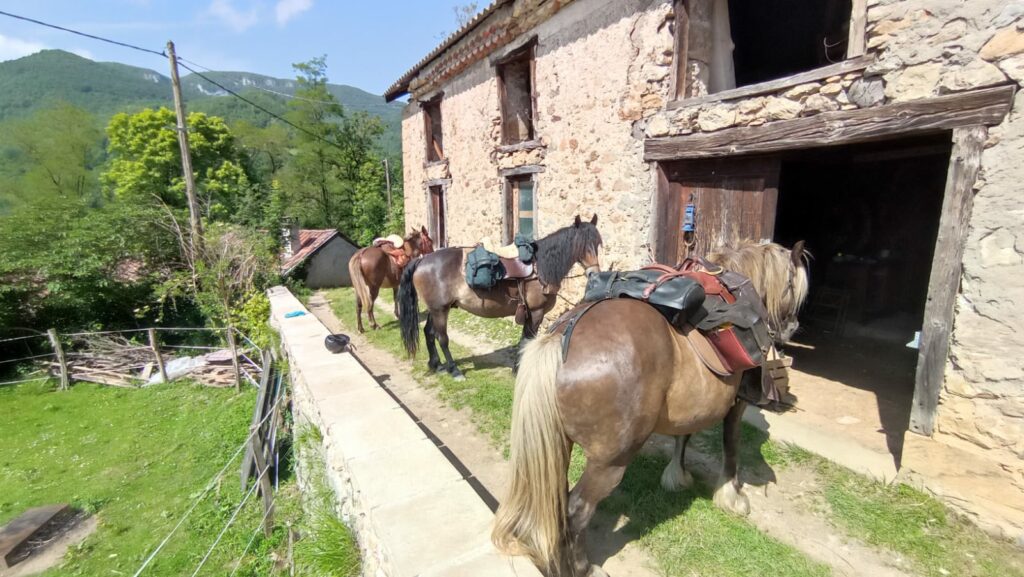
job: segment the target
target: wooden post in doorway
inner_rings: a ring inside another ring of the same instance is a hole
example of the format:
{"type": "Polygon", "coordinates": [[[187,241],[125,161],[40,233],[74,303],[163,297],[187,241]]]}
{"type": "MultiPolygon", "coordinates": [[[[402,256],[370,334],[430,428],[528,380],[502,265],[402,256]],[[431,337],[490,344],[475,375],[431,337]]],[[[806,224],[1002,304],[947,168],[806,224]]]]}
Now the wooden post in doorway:
{"type": "Polygon", "coordinates": [[[59,390],[67,390],[69,387],[69,374],[65,354],[58,337],[56,329],[51,328],[47,332],[51,345],[56,356],[60,371],[60,381],[59,390]]]}
{"type": "Polygon", "coordinates": [[[930,437],[934,431],[937,406],[944,379],[953,322],[955,298],[959,291],[963,256],[972,206],[974,185],[980,168],[981,155],[987,135],[987,127],[979,125],[953,129],[953,142],[932,265],[920,343],[913,401],[910,419],[910,430],[930,437]]]}
{"type": "Polygon", "coordinates": [[[160,375],[161,375],[162,382],[166,383],[169,381],[163,359],[159,349],[156,333],[154,328],[147,329],[149,345],[154,355],[156,364],[160,375]]]}
{"type": "Polygon", "coordinates": [[[178,137],[182,163],[182,169],[185,185],[190,217],[191,247],[191,255],[194,264],[202,253],[203,233],[199,206],[195,191],[195,182],[192,168],[187,128],[187,121],[181,92],[178,65],[173,42],[168,40],[167,51],[170,62],[172,88],[177,124],[178,137]]]}

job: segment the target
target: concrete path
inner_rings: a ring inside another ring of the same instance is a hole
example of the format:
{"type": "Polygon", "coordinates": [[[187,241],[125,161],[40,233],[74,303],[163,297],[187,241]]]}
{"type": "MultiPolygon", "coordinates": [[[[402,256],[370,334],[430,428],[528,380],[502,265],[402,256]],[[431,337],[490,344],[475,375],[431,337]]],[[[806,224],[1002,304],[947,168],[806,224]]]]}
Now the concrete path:
{"type": "Polygon", "coordinates": [[[488,540],[494,515],[465,476],[399,404],[350,353],[330,354],[322,343],[330,331],[287,290],[277,286],[269,291],[272,321],[281,334],[283,347],[289,359],[293,386],[293,407],[297,421],[317,425],[323,436],[323,449],[328,477],[341,503],[343,516],[356,533],[363,555],[364,575],[454,577],[486,575],[527,577],[540,575],[528,561],[500,556],[488,540]],[[305,313],[288,319],[287,313],[305,313]]]}

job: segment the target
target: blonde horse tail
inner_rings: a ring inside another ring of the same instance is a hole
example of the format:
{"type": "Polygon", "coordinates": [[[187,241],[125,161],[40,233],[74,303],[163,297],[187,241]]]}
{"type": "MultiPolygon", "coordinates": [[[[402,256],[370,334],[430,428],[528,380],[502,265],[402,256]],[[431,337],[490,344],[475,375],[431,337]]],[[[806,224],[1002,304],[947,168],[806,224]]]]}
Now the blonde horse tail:
{"type": "Polygon", "coordinates": [[[525,344],[515,386],[512,420],[510,463],[512,478],[506,497],[497,510],[491,539],[498,550],[509,555],[526,555],[536,566],[555,575],[561,565],[564,538],[567,528],[567,473],[569,462],[569,447],[556,401],[556,376],[562,364],[560,335],[552,333],[543,335],[525,344]]]}
{"type": "Polygon", "coordinates": [[[352,284],[356,294],[356,298],[363,308],[369,310],[369,307],[374,306],[371,302],[369,290],[368,286],[362,273],[361,264],[361,259],[364,248],[354,254],[349,261],[348,266],[352,284]]]}

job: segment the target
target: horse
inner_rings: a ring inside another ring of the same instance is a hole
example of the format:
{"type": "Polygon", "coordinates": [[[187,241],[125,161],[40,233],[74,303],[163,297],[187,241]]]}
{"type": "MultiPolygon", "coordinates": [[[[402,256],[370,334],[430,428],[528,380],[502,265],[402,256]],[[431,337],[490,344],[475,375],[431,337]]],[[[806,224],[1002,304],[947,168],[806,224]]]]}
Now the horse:
{"type": "MultiPolygon", "coordinates": [[[[664,488],[677,491],[693,480],[681,466],[687,436],[723,421],[724,459],[721,482],[713,497],[716,505],[740,514],[749,513],[749,503],[737,478],[737,451],[741,419],[746,403],[737,396],[742,378],[759,378],[759,369],[722,378],[705,367],[681,330],[674,327],[657,309],[639,300],[622,298],[599,302],[579,318],[563,358],[561,330],[551,331],[524,344],[515,386],[510,451],[511,485],[496,514],[491,540],[500,551],[510,555],[525,555],[547,575],[606,576],[604,570],[588,561],[584,547],[585,531],[600,502],[617,487],[628,465],[653,432],[676,436],[675,452],[661,479],[664,488]],[[573,442],[581,447],[586,457],[585,471],[577,484],[568,491],[567,471],[573,442]]],[[[770,331],[777,344],[789,339],[798,326],[796,315],[808,292],[808,277],[802,241],[789,250],[777,244],[744,243],[708,256],[709,260],[750,278],[766,306],[770,331]]]]}
{"type": "MultiPolygon", "coordinates": [[[[359,249],[351,258],[348,265],[351,279],[356,293],[356,304],[358,332],[363,333],[362,311],[365,307],[373,330],[381,328],[375,319],[374,304],[381,288],[392,288],[395,304],[395,314],[398,315],[397,296],[397,289],[402,271],[406,264],[399,264],[377,245],[359,249]]],[[[407,262],[424,254],[433,253],[433,243],[425,226],[419,231],[413,231],[405,239],[401,247],[407,262]]]]}
{"type": "Polygon", "coordinates": [[[573,224],[535,241],[535,274],[524,280],[503,280],[490,290],[473,289],[466,283],[463,263],[470,248],[450,248],[437,251],[413,262],[403,272],[398,294],[400,327],[405,348],[410,357],[414,357],[418,351],[419,300],[421,294],[429,314],[423,330],[429,355],[428,366],[431,371],[446,371],[458,381],[464,378],[450,354],[447,327],[449,310],[454,306],[481,317],[497,318],[515,315],[521,302],[527,312],[523,324],[523,339],[535,336],[545,314],[555,306],[559,285],[577,262],[589,273],[600,269],[598,255],[602,240],[596,225],[597,215],[586,223],[577,215],[573,224]],[[446,363],[442,365],[434,340],[440,344],[446,363]]]}

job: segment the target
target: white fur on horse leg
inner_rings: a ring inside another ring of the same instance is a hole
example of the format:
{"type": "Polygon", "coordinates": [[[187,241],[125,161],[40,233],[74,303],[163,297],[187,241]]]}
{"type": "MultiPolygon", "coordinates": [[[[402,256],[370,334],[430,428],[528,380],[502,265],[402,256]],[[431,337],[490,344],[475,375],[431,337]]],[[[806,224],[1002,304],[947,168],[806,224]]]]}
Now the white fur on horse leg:
{"type": "Polygon", "coordinates": [[[609,575],[600,567],[596,565],[591,565],[590,569],[588,573],[587,577],[609,577],[609,575]]]}
{"type": "Polygon", "coordinates": [[[734,483],[730,481],[725,481],[714,494],[713,499],[714,503],[721,508],[733,512],[742,516],[747,516],[750,511],[749,499],[741,491],[736,489],[734,483]]]}
{"type": "Polygon", "coordinates": [[[693,485],[693,478],[690,472],[684,469],[677,459],[673,458],[665,468],[661,477],[661,485],[663,489],[670,492],[674,492],[689,488],[693,485]]]}

